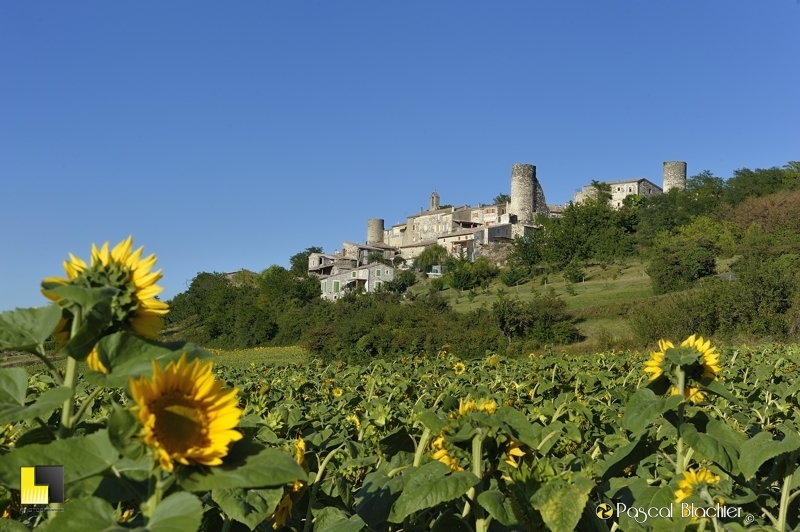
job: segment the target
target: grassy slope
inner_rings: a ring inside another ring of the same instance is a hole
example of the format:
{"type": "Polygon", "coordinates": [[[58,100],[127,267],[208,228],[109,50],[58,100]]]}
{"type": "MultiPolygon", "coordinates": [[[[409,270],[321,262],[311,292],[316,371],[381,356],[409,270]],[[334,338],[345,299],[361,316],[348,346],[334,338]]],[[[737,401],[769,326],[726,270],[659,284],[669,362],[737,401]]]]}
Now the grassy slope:
{"type": "MultiPolygon", "coordinates": [[[[568,292],[568,285],[560,273],[549,275],[545,286],[544,275],[519,286],[507,287],[498,280],[493,281],[487,293],[477,289],[478,295],[470,302],[467,291],[460,294],[452,289],[445,289],[442,293],[456,310],[465,312],[485,304],[490,306],[496,299],[498,290],[505,290],[507,294],[525,301],[533,298],[535,292],[544,293],[551,289],[567,303],[567,308],[575,314],[579,331],[585,338],[582,342],[569,346],[567,350],[573,352],[591,352],[597,349],[608,349],[614,347],[638,347],[625,317],[629,304],[656,297],[653,293],[649,276],[644,271],[648,263],[637,260],[630,260],[619,264],[610,265],[604,269],[599,266],[585,267],[586,275],[584,282],[573,284],[574,296],[568,292]]],[[[718,261],[718,272],[728,271],[731,259],[718,261]]],[[[419,293],[427,290],[427,282],[413,287],[412,291],[419,293]]]]}

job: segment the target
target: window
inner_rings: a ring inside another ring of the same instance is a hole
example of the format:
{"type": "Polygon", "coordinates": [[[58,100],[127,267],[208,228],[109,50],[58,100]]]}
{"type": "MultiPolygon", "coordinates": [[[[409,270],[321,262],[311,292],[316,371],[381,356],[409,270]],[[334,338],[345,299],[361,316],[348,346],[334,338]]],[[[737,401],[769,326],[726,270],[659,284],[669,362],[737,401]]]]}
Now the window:
{"type": "Polygon", "coordinates": [[[387,269],[383,272],[387,275],[389,275],[389,270],[387,269]]]}
{"type": "Polygon", "coordinates": [[[617,187],[617,190],[618,192],[621,191],[621,187],[617,187]]]}
{"type": "Polygon", "coordinates": [[[358,272],[354,271],[351,274],[352,279],[357,277],[357,273],[358,272]]]}
{"type": "Polygon", "coordinates": [[[327,291],[327,281],[322,281],[321,284],[321,289],[323,293],[326,293],[327,291]]]}
{"type": "Polygon", "coordinates": [[[382,283],[380,281],[376,281],[375,284],[375,288],[376,290],[380,288],[382,283]]]}
{"type": "Polygon", "coordinates": [[[340,289],[340,283],[338,280],[334,280],[336,281],[333,281],[333,291],[334,293],[338,293],[340,289]]]}
{"type": "Polygon", "coordinates": [[[376,271],[376,276],[380,277],[381,275],[381,271],[382,270],[378,269],[376,271]]]}

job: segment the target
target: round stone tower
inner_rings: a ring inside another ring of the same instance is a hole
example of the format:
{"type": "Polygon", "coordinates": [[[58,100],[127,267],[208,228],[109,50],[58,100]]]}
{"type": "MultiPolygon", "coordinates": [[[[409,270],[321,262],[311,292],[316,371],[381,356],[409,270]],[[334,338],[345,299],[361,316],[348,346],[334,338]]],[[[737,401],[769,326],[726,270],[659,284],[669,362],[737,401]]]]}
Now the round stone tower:
{"type": "Polygon", "coordinates": [[[685,189],[687,176],[687,163],[680,161],[663,162],[663,192],[666,193],[673,188],[681,190],[685,189]]]}
{"type": "Polygon", "coordinates": [[[435,191],[431,194],[430,199],[429,211],[439,210],[440,201],[440,198],[437,192],[435,191]]]}
{"type": "Polygon", "coordinates": [[[367,245],[375,243],[382,243],[384,239],[384,219],[369,219],[367,222],[367,245]]]}
{"type": "Polygon", "coordinates": [[[534,211],[534,197],[536,185],[536,167],[529,164],[513,164],[511,174],[511,202],[509,208],[510,213],[516,215],[519,223],[526,223],[532,218],[534,211]]]}

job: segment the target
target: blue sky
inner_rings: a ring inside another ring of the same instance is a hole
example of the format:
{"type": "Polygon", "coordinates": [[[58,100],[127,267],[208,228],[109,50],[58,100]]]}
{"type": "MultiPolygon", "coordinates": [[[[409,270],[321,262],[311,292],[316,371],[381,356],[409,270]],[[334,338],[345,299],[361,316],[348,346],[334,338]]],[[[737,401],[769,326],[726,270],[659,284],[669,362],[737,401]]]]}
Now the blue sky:
{"type": "Polygon", "coordinates": [[[686,160],[690,176],[706,169],[725,179],[737,168],[775,167],[800,158],[800,0],[746,1],[402,2],[1,2],[0,13],[0,196],[4,225],[0,234],[0,310],[45,304],[38,290],[41,278],[63,274],[61,263],[69,252],[88,259],[91,242],[118,241],[128,236],[158,255],[167,299],[182,291],[200,271],[262,270],[273,264],[288,266],[289,256],[313,244],[333,252],[343,240],[364,241],[367,218],[385,218],[387,227],[420,210],[435,188],[443,203],[476,205],[508,190],[512,163],[534,163],[549,204],[570,201],[573,190],[591,181],[646,177],[660,184],[663,161],[686,160]]]}

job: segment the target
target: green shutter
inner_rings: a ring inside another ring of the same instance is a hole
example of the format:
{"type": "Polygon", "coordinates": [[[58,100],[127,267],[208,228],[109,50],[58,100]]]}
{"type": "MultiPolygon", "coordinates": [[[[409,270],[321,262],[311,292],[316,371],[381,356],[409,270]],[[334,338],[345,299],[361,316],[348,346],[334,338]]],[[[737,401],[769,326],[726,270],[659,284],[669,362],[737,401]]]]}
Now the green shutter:
{"type": "Polygon", "coordinates": [[[336,281],[333,281],[333,291],[334,293],[338,293],[340,288],[340,283],[338,280],[334,280],[336,281]]]}

